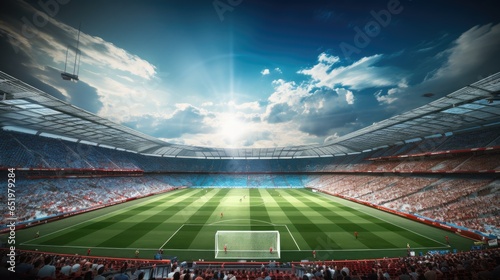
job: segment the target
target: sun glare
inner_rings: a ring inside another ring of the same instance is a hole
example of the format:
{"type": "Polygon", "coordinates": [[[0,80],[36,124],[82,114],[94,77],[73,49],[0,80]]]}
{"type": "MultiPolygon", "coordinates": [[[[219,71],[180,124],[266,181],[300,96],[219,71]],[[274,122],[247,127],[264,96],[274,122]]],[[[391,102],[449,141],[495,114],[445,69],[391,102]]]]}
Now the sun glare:
{"type": "Polygon", "coordinates": [[[245,134],[246,128],[246,123],[242,121],[237,117],[233,115],[229,115],[224,118],[220,125],[219,133],[223,139],[222,140],[233,147],[237,145],[242,136],[245,134]]]}

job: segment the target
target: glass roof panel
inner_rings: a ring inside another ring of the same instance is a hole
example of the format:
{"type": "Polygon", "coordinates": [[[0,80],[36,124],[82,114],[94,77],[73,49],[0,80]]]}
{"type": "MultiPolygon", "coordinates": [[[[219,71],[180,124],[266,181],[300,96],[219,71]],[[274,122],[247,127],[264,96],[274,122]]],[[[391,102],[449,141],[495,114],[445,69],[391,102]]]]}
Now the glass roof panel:
{"type": "Polygon", "coordinates": [[[470,109],[474,110],[483,108],[484,106],[478,104],[470,103],[468,104],[464,104],[458,107],[469,109],[470,109]]]}
{"type": "Polygon", "coordinates": [[[0,103],[3,103],[11,105],[13,105],[28,104],[30,103],[25,100],[19,99],[13,99],[9,100],[4,100],[0,101],[0,103]]]}
{"type": "Polygon", "coordinates": [[[457,115],[464,114],[471,111],[471,110],[459,107],[453,107],[455,108],[451,108],[443,111],[444,113],[457,114],[457,115]]]}
{"type": "Polygon", "coordinates": [[[60,114],[60,112],[47,108],[42,108],[38,109],[34,109],[30,111],[46,116],[51,115],[60,114]]]}

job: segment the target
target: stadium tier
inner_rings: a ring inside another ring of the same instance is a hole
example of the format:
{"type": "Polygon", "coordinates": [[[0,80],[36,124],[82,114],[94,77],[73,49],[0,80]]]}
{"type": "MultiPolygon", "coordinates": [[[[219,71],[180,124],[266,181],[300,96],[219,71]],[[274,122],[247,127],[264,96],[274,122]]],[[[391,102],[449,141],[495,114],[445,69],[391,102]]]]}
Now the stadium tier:
{"type": "Polygon", "coordinates": [[[201,159],[158,157],[150,156],[56,139],[10,131],[0,131],[1,142],[0,159],[0,167],[6,167],[41,169],[92,169],[115,170],[142,170],[149,173],[156,172],[228,173],[277,173],[316,172],[427,172],[431,171],[442,172],[495,172],[500,169],[499,151],[500,135],[499,129],[492,130],[488,129],[465,132],[449,136],[444,139],[440,138],[441,144],[436,146],[433,138],[375,150],[356,154],[322,158],[268,159],[201,159]],[[475,145],[471,142],[476,138],[482,139],[482,143],[475,145]],[[470,148],[464,150],[460,143],[470,148]],[[419,147],[416,154],[415,147],[419,147]],[[425,146],[429,150],[422,150],[425,146]]]}

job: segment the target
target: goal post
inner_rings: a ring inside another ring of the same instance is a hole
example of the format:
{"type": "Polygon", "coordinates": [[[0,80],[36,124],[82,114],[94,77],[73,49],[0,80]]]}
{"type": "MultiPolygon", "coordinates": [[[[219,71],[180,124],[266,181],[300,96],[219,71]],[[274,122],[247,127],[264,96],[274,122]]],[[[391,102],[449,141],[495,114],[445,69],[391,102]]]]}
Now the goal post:
{"type": "Polygon", "coordinates": [[[223,230],[215,232],[215,259],[280,259],[280,235],[279,231],[232,231],[223,230]]]}

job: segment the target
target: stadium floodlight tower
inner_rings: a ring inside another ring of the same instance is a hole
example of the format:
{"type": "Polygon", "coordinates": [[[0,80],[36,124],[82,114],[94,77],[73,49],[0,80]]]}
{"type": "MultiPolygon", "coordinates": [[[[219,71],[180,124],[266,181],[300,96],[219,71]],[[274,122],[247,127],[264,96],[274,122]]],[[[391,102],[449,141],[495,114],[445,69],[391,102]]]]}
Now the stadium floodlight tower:
{"type": "Polygon", "coordinates": [[[65,67],[63,72],[61,74],[62,79],[65,80],[77,82],[79,79],[78,75],[79,71],[79,67],[81,55],[81,53],[79,49],[80,26],[79,26],[76,45],[75,52],[75,58],[73,68],[73,73],[66,72],[67,68],[68,57],[69,47],[70,49],[69,45],[66,54],[65,67]]]}
{"type": "Polygon", "coordinates": [[[249,231],[227,230],[218,230],[215,235],[215,259],[280,259],[280,235],[279,231],[249,231]]]}

